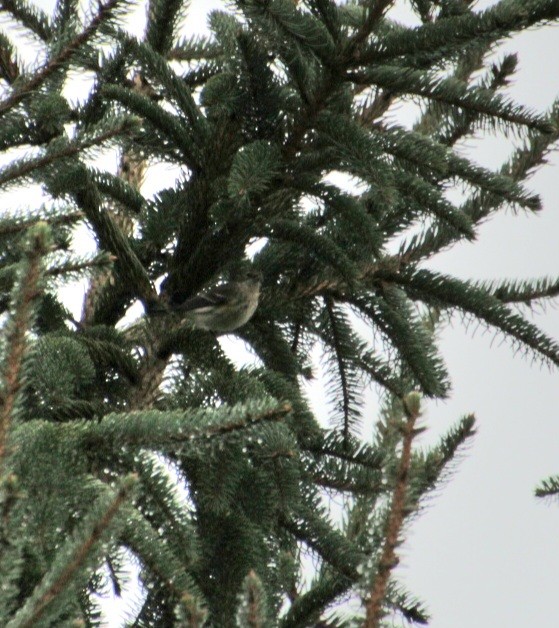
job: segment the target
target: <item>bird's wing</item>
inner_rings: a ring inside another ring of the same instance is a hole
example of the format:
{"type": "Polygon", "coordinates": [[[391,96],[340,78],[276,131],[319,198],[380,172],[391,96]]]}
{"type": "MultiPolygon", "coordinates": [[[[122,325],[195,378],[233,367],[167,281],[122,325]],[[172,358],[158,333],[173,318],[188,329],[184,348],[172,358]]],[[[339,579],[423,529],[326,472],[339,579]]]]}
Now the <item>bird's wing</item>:
{"type": "Polygon", "coordinates": [[[217,287],[207,292],[196,295],[186,300],[178,306],[178,309],[185,311],[196,310],[214,307],[226,303],[230,297],[231,290],[229,285],[225,284],[225,285],[217,287]]]}

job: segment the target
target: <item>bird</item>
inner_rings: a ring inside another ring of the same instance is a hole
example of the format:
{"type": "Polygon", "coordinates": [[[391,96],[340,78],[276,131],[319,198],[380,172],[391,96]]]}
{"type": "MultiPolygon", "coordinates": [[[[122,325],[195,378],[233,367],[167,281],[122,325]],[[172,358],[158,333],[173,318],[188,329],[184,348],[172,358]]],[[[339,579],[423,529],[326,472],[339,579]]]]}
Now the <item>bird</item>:
{"type": "Polygon", "coordinates": [[[221,333],[233,331],[247,323],[254,314],[258,306],[262,277],[259,271],[251,269],[234,280],[201,292],[179,304],[173,307],[173,310],[191,322],[194,328],[221,333]]]}

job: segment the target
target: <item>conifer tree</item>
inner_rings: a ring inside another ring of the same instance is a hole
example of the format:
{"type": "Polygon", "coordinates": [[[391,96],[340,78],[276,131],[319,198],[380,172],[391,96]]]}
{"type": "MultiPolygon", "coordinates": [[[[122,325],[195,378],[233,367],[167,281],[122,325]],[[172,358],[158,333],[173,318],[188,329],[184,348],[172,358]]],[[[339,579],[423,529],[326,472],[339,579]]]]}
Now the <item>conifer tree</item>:
{"type": "MultiPolygon", "coordinates": [[[[398,583],[394,570],[408,521],[447,473],[456,453],[474,433],[474,416],[462,417],[430,451],[414,448],[424,398],[445,398],[450,382],[436,343],[436,330],[456,311],[502,335],[516,348],[558,365],[559,345],[513,307],[555,297],[559,290],[558,280],[484,282],[463,280],[430,269],[430,260],[442,250],[475,237],[481,223],[507,205],[533,213],[541,201],[522,184],[558,139],[559,105],[538,114],[502,94],[517,65],[514,54],[488,65],[486,59],[497,44],[517,32],[559,18],[558,0],[502,0],[485,11],[475,11],[471,0],[409,0],[419,24],[408,28],[391,19],[391,0],[234,0],[208,16],[211,36],[184,37],[187,0],[148,0],[145,31],[130,27],[131,0],[93,1],[85,14],[78,0],[59,0],[51,14],[26,0],[0,0],[3,19],[0,35],[2,190],[21,192],[40,184],[45,201],[17,213],[6,206],[0,224],[0,302],[2,309],[0,451],[1,495],[0,626],[98,626],[101,620],[94,596],[109,578],[116,593],[121,589],[123,564],[132,557],[139,563],[144,599],[130,626],[246,627],[381,626],[393,615],[418,625],[428,622],[426,607],[398,583]],[[231,334],[255,355],[255,366],[241,367],[215,333],[192,328],[174,306],[250,263],[264,274],[262,294],[255,317],[231,334]],[[454,146],[466,137],[499,132],[520,139],[510,159],[495,173],[461,156],[454,146]],[[330,418],[313,413],[302,389],[313,373],[310,352],[318,346],[324,357],[330,418]],[[383,402],[372,440],[360,439],[357,426],[370,413],[363,405],[363,388],[375,384],[383,402]],[[174,185],[147,196],[141,188],[145,173],[155,164],[171,164],[180,172],[174,185]],[[81,319],[76,321],[60,300],[59,286],[86,277],[88,282],[81,319]],[[394,123],[394,106],[414,101],[421,112],[413,129],[394,123]],[[83,255],[75,227],[86,224],[99,247],[94,255],[83,255]],[[75,99],[66,90],[77,74],[91,77],[92,87],[75,99]],[[343,518],[328,510],[326,497],[343,498],[343,518]],[[467,190],[461,201],[448,200],[454,186],[467,190]],[[30,41],[39,53],[32,62],[23,61],[30,41]],[[139,302],[144,314],[134,319],[128,309],[139,302]],[[375,341],[365,341],[358,331],[364,324],[375,341]],[[352,185],[339,184],[334,172],[345,174],[352,185]]],[[[543,484],[541,495],[558,491],[554,478],[543,484]]]]}

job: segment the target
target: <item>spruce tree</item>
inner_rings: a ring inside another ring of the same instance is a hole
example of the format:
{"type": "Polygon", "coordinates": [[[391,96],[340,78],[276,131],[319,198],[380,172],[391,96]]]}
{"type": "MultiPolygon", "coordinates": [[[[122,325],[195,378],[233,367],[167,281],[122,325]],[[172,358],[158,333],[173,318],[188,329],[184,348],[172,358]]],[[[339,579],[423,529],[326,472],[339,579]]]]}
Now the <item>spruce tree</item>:
{"type": "MultiPolygon", "coordinates": [[[[130,28],[131,0],[93,1],[85,13],[77,0],[59,0],[52,15],[26,0],[1,0],[0,65],[0,143],[2,151],[1,190],[24,193],[29,185],[40,185],[45,201],[17,213],[6,206],[0,224],[0,302],[2,310],[0,626],[98,626],[101,620],[94,596],[108,577],[118,593],[126,560],[137,560],[145,599],[131,626],[245,627],[382,626],[394,615],[418,625],[429,620],[423,603],[399,584],[394,570],[409,521],[445,476],[456,454],[474,433],[474,416],[464,416],[429,451],[415,447],[423,400],[447,397],[450,382],[436,344],[436,330],[456,311],[506,337],[513,347],[558,365],[559,346],[514,307],[557,296],[558,280],[479,282],[432,271],[429,261],[442,250],[475,237],[481,223],[506,206],[534,212],[541,201],[522,184],[558,139],[559,106],[534,113],[502,94],[517,65],[514,54],[486,63],[496,45],[516,32],[559,18],[558,0],[502,0],[485,11],[474,11],[472,0],[409,0],[419,24],[408,28],[391,19],[391,0],[235,0],[209,16],[211,37],[182,35],[188,1],[149,0],[144,33],[130,28]],[[254,318],[230,334],[254,355],[254,365],[243,367],[217,334],[192,328],[174,306],[249,264],[263,272],[262,296],[254,318]],[[497,173],[461,156],[455,145],[465,138],[492,132],[515,138],[517,148],[497,173]],[[328,417],[312,412],[303,387],[314,374],[310,352],[319,347],[327,373],[328,417]],[[82,316],[77,321],[60,301],[59,286],[87,277],[82,316]],[[363,390],[374,384],[383,403],[372,438],[360,438],[358,427],[371,411],[363,405],[363,390]],[[177,167],[176,183],[148,195],[141,190],[145,174],[157,163],[177,167]],[[395,106],[412,101],[420,113],[413,128],[395,124],[395,106]],[[75,229],[84,223],[95,237],[97,252],[83,255],[75,229]],[[91,88],[73,99],[66,88],[78,74],[91,78],[91,88]],[[342,513],[328,511],[329,496],[344,504],[342,513]],[[38,53],[32,63],[23,61],[30,41],[38,53]],[[140,317],[128,313],[133,304],[142,304],[140,317]]],[[[554,478],[542,484],[541,495],[558,491],[554,478]]]]}

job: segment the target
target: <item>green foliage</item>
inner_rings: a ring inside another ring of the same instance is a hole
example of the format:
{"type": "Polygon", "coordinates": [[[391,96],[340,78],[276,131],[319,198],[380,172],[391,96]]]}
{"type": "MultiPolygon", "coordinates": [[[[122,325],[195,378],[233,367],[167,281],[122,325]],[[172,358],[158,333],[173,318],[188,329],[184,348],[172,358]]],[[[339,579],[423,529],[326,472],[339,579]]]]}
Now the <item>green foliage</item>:
{"type": "MultiPolygon", "coordinates": [[[[28,377],[33,384],[34,392],[29,394],[32,407],[30,414],[37,418],[44,415],[55,417],[72,403],[78,403],[88,395],[88,389],[92,386],[95,375],[95,367],[84,346],[76,340],[70,337],[61,337],[51,334],[42,336],[33,348],[33,360],[28,371],[28,377]]],[[[80,407],[81,416],[84,410],[80,407]]]]}
{"type": "Polygon", "coordinates": [[[245,199],[250,200],[251,196],[264,194],[271,186],[281,168],[281,154],[279,148],[261,141],[257,141],[244,146],[235,156],[232,163],[229,177],[228,190],[231,197],[240,201],[245,199]]]}
{"type": "MultiPolygon", "coordinates": [[[[59,0],[52,16],[22,0],[3,0],[0,45],[2,194],[40,186],[42,200],[0,218],[0,309],[2,313],[0,429],[0,626],[100,624],[95,598],[108,568],[116,591],[123,589],[122,555],[132,555],[140,569],[141,609],[129,621],[137,626],[297,627],[367,621],[378,627],[387,612],[418,625],[429,620],[423,604],[398,584],[394,568],[407,525],[449,475],[475,430],[473,415],[462,419],[435,445],[423,451],[411,445],[420,431],[421,397],[445,398],[451,385],[435,339],[445,311],[455,311],[505,335],[512,345],[559,364],[559,345],[511,306],[545,303],[559,294],[557,279],[466,281],[430,270],[431,257],[464,239],[475,240],[481,223],[503,208],[539,210],[542,202],[523,183],[559,138],[559,105],[544,114],[528,110],[502,93],[518,64],[513,54],[487,67],[485,56],[505,37],[559,17],[556,0],[502,1],[484,12],[473,11],[471,2],[410,2],[423,25],[411,28],[393,22],[388,1],[336,3],[326,0],[236,0],[209,14],[209,35],[184,36],[189,2],[149,0],[145,33],[126,30],[133,1],[112,0],[81,11],[76,0],[59,0]],[[188,326],[174,306],[246,264],[247,255],[264,278],[257,314],[233,334],[235,345],[188,326]],[[484,169],[454,150],[458,140],[498,131],[523,140],[499,171],[484,169]],[[56,289],[77,279],[88,281],[82,316],[76,321],[61,302],[56,289]],[[305,396],[319,354],[332,423],[305,396]],[[370,417],[364,394],[374,384],[382,406],[371,440],[357,433],[370,417]],[[393,105],[413,100],[422,110],[412,130],[395,124],[393,105]],[[86,256],[74,228],[87,225],[98,251],[86,256]],[[36,42],[38,62],[25,66],[20,32],[36,42]],[[94,84],[70,99],[67,88],[78,75],[90,76],[94,84]],[[177,175],[173,184],[160,182],[150,167],[163,164],[177,175]],[[133,321],[129,306],[142,305],[142,317],[133,321]],[[256,364],[243,366],[242,343],[256,364]],[[340,518],[327,500],[343,504],[340,518]],[[141,185],[147,168],[152,193],[141,185]],[[303,571],[313,561],[311,578],[303,571]]],[[[538,496],[556,495],[558,481],[552,476],[537,491],[538,496]]],[[[6,194],[6,207],[23,203],[6,194]]]]}
{"type": "Polygon", "coordinates": [[[245,579],[244,584],[244,589],[239,607],[237,625],[243,628],[262,628],[269,624],[265,593],[260,580],[255,572],[250,572],[245,579]]]}
{"type": "Polygon", "coordinates": [[[559,492],[559,479],[556,475],[545,479],[535,491],[536,496],[542,498],[555,498],[559,492]]]}

